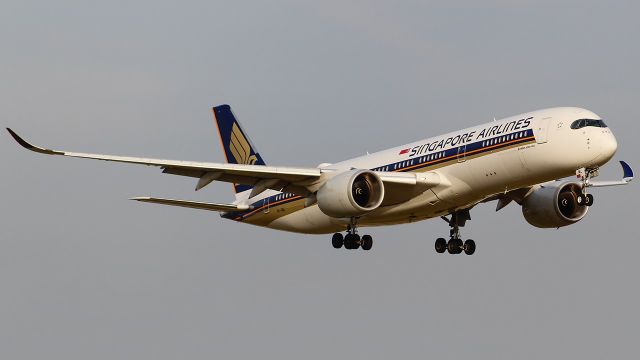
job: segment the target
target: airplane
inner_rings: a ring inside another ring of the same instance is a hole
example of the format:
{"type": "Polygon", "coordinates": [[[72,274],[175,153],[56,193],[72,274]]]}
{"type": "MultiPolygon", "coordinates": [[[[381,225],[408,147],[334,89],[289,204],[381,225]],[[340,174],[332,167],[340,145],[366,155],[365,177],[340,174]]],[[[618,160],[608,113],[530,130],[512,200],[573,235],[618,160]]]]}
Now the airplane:
{"type": "Polygon", "coordinates": [[[529,112],[336,163],[324,163],[314,167],[292,167],[268,166],[234,115],[229,105],[221,105],[212,108],[226,163],[192,162],[59,151],[33,146],[7,127],[8,132],[25,149],[44,154],[146,165],[162,168],[162,173],[197,178],[196,192],[214,181],[233,183],[235,201],[228,203],[211,203],[151,197],[134,197],[135,201],[219,212],[222,218],[273,229],[306,234],[333,234],[331,240],[333,248],[371,250],[373,243],[372,235],[359,235],[359,228],[408,223],[434,218],[444,219],[450,228],[448,241],[442,236],[435,240],[436,253],[473,254],[476,249],[475,240],[461,240],[460,230],[470,218],[470,209],[479,204],[497,200],[496,212],[513,202],[521,206],[523,215],[528,223],[538,228],[557,228],[573,224],[584,218],[595,199],[588,189],[596,187],[626,185],[633,179],[633,171],[626,162],[620,161],[623,171],[622,181],[593,181],[600,167],[612,159],[617,150],[617,141],[601,117],[586,109],[573,107],[558,107],[529,112]]]}

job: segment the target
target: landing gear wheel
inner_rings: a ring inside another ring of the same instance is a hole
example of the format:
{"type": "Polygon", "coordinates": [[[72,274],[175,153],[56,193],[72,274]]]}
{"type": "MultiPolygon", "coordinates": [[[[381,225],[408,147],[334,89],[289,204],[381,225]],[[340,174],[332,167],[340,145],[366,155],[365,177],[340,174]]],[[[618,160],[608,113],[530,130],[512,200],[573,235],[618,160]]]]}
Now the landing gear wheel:
{"type": "Polygon", "coordinates": [[[450,254],[460,254],[463,250],[463,241],[460,239],[452,239],[447,243],[447,248],[450,254]]]}
{"type": "Polygon", "coordinates": [[[340,233],[334,233],[332,237],[332,243],[333,247],[337,249],[341,248],[344,244],[344,238],[342,234],[340,233]]]}
{"type": "Polygon", "coordinates": [[[367,251],[371,249],[373,244],[373,241],[371,236],[369,235],[363,235],[361,239],[361,246],[363,250],[367,251]]]}
{"type": "Polygon", "coordinates": [[[349,250],[358,249],[360,246],[360,237],[356,234],[350,233],[349,235],[348,233],[344,239],[344,244],[346,249],[351,249],[349,250]]]}
{"type": "Polygon", "coordinates": [[[592,206],[594,201],[594,198],[592,194],[586,194],[585,203],[583,203],[587,206],[592,206]]]}
{"type": "Polygon", "coordinates": [[[473,255],[476,249],[476,245],[474,240],[473,240],[470,239],[465,241],[463,246],[465,254],[468,255],[473,255]]]}
{"type": "Polygon", "coordinates": [[[577,204],[581,206],[585,206],[587,201],[587,196],[586,198],[585,194],[579,194],[577,197],[577,204]]]}
{"type": "Polygon", "coordinates": [[[344,248],[350,250],[351,250],[354,242],[352,237],[354,236],[350,233],[348,233],[344,238],[344,248]]]}
{"type": "Polygon", "coordinates": [[[437,238],[435,242],[435,249],[437,253],[444,253],[447,249],[447,241],[443,238],[437,238]]]}

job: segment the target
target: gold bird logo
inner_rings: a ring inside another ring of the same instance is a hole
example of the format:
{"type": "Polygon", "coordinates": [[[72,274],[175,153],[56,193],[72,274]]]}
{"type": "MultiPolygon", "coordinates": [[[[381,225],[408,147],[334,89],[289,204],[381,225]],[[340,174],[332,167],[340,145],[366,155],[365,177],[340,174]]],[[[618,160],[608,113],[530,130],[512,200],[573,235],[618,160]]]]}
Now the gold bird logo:
{"type": "Polygon", "coordinates": [[[251,147],[248,141],[240,129],[234,121],[232,128],[230,140],[229,147],[233,156],[238,164],[254,165],[258,159],[255,155],[251,155],[251,147]]]}

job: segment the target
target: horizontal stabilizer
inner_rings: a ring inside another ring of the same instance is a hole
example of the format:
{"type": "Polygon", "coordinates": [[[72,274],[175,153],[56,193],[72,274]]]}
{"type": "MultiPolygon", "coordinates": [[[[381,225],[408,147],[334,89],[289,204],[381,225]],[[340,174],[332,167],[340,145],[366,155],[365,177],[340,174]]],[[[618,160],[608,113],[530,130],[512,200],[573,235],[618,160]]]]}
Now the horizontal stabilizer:
{"type": "Polygon", "coordinates": [[[136,197],[129,200],[151,203],[174,206],[203,210],[223,212],[228,212],[242,210],[247,210],[252,208],[246,205],[226,204],[207,203],[190,201],[169,199],[156,198],[146,197],[136,197]]]}
{"type": "Polygon", "coordinates": [[[627,185],[631,181],[632,181],[634,176],[632,168],[624,161],[620,161],[620,164],[623,170],[623,179],[618,181],[607,181],[589,182],[588,185],[590,187],[601,187],[610,186],[627,185]]]}

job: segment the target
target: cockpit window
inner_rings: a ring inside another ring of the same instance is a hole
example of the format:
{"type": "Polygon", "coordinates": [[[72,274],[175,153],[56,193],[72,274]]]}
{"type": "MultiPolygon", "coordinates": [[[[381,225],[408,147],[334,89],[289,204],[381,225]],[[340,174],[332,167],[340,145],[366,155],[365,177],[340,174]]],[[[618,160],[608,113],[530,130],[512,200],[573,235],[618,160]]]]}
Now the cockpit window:
{"type": "Polygon", "coordinates": [[[589,126],[594,127],[606,128],[607,126],[604,122],[603,120],[587,119],[581,119],[573,122],[570,127],[573,129],[577,129],[589,126]]]}

